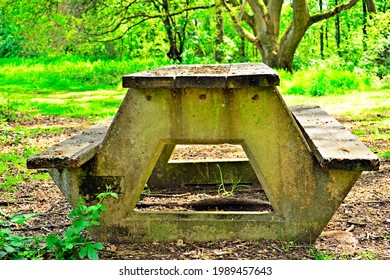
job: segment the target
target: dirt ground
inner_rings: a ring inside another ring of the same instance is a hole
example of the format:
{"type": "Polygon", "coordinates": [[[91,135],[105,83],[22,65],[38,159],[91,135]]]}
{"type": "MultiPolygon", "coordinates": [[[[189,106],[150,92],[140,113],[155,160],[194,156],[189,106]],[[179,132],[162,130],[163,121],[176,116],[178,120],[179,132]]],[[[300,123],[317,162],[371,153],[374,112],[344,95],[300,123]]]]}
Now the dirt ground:
{"type": "MultiPolygon", "coordinates": [[[[226,259],[258,259],[271,260],[280,259],[285,260],[296,259],[300,260],[309,259],[390,259],[390,160],[382,158],[380,170],[375,172],[364,172],[318,239],[314,244],[301,244],[293,242],[271,241],[245,241],[239,240],[208,242],[187,242],[180,240],[173,242],[136,243],[117,244],[105,243],[105,248],[100,253],[100,259],[113,259],[118,260],[143,259],[165,260],[180,259],[213,259],[217,260],[226,259]]],[[[51,180],[31,180],[30,177],[19,185],[16,193],[0,193],[0,206],[3,213],[10,214],[18,212],[25,213],[38,213],[38,216],[30,220],[20,228],[13,228],[15,232],[30,235],[44,235],[55,232],[61,232],[72,222],[67,217],[70,207],[59,190],[51,180]]],[[[29,121],[9,123],[13,127],[45,128],[56,126],[64,127],[61,132],[47,134],[43,132],[28,137],[21,135],[18,143],[14,143],[12,132],[9,132],[9,142],[3,142],[0,147],[2,154],[12,151],[21,152],[28,145],[37,146],[40,150],[69,137],[93,123],[84,119],[69,119],[58,117],[43,117],[29,121]]],[[[363,140],[367,146],[388,149],[390,141],[373,142],[369,140],[363,140]]],[[[357,125],[349,119],[340,119],[350,130],[357,125]]],[[[240,152],[229,149],[223,152],[235,154],[240,152]]],[[[186,151],[193,157],[202,151],[193,152],[186,151]]]]}

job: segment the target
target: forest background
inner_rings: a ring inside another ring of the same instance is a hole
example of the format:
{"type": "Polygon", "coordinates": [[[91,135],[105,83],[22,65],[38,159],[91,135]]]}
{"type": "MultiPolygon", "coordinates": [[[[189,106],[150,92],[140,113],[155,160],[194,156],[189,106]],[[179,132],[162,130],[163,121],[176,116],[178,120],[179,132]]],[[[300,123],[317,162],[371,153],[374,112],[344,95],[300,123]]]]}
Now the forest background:
{"type": "Polygon", "coordinates": [[[314,76],[303,79],[298,75],[297,84],[288,83],[290,93],[321,95],[329,93],[333,90],[356,89],[363,84],[374,87],[377,81],[388,82],[390,47],[390,4],[388,0],[352,0],[348,1],[332,0],[305,0],[289,1],[275,0],[263,1],[243,0],[239,1],[205,0],[200,1],[182,0],[32,0],[3,0],[0,4],[0,87],[5,90],[41,91],[48,90],[84,90],[119,86],[121,75],[169,64],[224,63],[262,61],[274,68],[282,68],[288,71],[281,71],[282,78],[291,79],[290,72],[307,71],[314,76]],[[336,75],[340,81],[333,85],[328,81],[336,75]],[[305,85],[304,80],[310,78],[312,85],[305,85]],[[319,89],[320,83],[330,83],[319,89]]]}

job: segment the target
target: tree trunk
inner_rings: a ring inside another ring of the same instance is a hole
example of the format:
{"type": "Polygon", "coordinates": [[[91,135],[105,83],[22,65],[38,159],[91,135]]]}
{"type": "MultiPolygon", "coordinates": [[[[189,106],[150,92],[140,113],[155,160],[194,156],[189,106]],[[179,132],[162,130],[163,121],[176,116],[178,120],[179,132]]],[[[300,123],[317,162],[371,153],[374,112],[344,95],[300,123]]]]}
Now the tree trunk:
{"type": "Polygon", "coordinates": [[[245,61],[246,53],[246,42],[245,37],[241,35],[240,37],[241,41],[240,46],[240,61],[245,61]]]}
{"type": "Polygon", "coordinates": [[[163,19],[164,25],[166,30],[170,48],[168,52],[167,51],[167,56],[171,59],[175,61],[181,62],[182,61],[181,54],[178,49],[176,38],[176,35],[174,31],[174,26],[175,26],[170,16],[168,16],[170,12],[169,1],[170,0],[163,0],[163,8],[167,15],[163,19]]]}
{"type": "Polygon", "coordinates": [[[366,51],[367,49],[367,42],[366,44],[367,38],[367,20],[368,14],[375,13],[376,13],[376,8],[374,0],[365,0],[362,2],[363,10],[363,26],[362,30],[363,34],[363,50],[366,51]]]}
{"type": "Polygon", "coordinates": [[[364,1],[362,2],[363,14],[363,26],[362,30],[363,34],[363,38],[362,42],[363,46],[363,51],[366,51],[367,49],[367,42],[366,44],[367,36],[367,9],[366,2],[364,1]]]}
{"type": "MultiPolygon", "coordinates": [[[[324,58],[324,25],[322,25],[320,29],[320,56],[323,61],[324,58]]],[[[319,7],[321,13],[323,10],[323,0],[319,0],[319,7]]]]}
{"type": "MultiPolygon", "coordinates": [[[[341,45],[341,36],[340,23],[340,19],[339,14],[337,14],[335,20],[335,27],[336,31],[335,35],[337,50],[339,57],[341,57],[341,49],[340,51],[341,45]]],[[[338,5],[338,0],[335,0],[335,5],[338,5]]]]}
{"type": "Polygon", "coordinates": [[[219,4],[216,8],[216,43],[215,60],[218,62],[222,62],[223,57],[223,53],[221,47],[222,43],[223,45],[224,28],[222,10],[222,8],[219,4]]]}
{"type": "Polygon", "coordinates": [[[367,12],[370,13],[376,13],[376,9],[375,2],[374,0],[364,0],[363,2],[367,9],[367,12]]]}

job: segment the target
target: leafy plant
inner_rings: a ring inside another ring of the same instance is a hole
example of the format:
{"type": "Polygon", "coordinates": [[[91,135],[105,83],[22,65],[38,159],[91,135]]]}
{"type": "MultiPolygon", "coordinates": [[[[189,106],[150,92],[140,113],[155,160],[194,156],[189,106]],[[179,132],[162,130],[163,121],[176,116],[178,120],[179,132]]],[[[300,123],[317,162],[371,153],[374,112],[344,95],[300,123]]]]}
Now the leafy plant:
{"type": "Polygon", "coordinates": [[[352,131],[352,134],[357,135],[365,135],[366,133],[366,131],[361,129],[357,130],[352,131]]]}
{"type": "Polygon", "coordinates": [[[52,255],[54,255],[55,259],[69,260],[82,259],[86,258],[94,260],[98,259],[98,251],[104,248],[103,244],[89,241],[89,231],[92,226],[100,226],[100,222],[98,220],[101,211],[105,211],[106,207],[102,203],[105,198],[110,197],[118,198],[117,194],[109,191],[108,192],[97,195],[98,202],[96,205],[86,206],[82,198],[80,198],[77,207],[71,211],[68,217],[73,218],[72,225],[60,236],[49,234],[46,239],[47,243],[47,247],[52,255]]]}
{"type": "Polygon", "coordinates": [[[33,236],[20,236],[11,233],[10,226],[20,225],[29,219],[36,216],[38,214],[24,214],[26,215],[17,214],[9,216],[0,211],[0,216],[4,218],[0,220],[0,259],[7,259],[11,260],[22,259],[41,259],[45,258],[49,259],[70,260],[82,259],[86,258],[94,260],[99,259],[98,251],[104,248],[103,244],[90,241],[89,235],[89,231],[92,227],[101,225],[98,220],[100,217],[100,212],[107,209],[101,202],[108,197],[118,198],[118,194],[108,191],[97,196],[98,204],[87,207],[81,197],[76,208],[69,213],[68,217],[73,219],[72,225],[60,236],[53,234],[49,234],[46,238],[33,236]]]}
{"type": "Polygon", "coordinates": [[[377,258],[375,254],[370,252],[363,252],[358,255],[364,260],[376,260],[377,258]]]}
{"type": "Polygon", "coordinates": [[[42,245],[43,237],[37,237],[23,236],[12,234],[10,227],[20,225],[29,219],[36,216],[36,214],[15,214],[11,216],[6,215],[0,211],[0,216],[4,218],[0,220],[0,259],[18,260],[25,259],[42,259],[43,250],[42,245]]]}

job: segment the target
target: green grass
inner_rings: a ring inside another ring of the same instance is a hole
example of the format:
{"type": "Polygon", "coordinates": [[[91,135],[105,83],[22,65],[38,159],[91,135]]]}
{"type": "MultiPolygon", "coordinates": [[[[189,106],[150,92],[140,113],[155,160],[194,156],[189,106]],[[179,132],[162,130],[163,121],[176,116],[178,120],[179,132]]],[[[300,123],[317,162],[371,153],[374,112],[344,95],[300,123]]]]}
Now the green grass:
{"type": "Polygon", "coordinates": [[[377,153],[379,154],[377,155],[384,158],[386,158],[390,159],[390,150],[382,152],[377,153]]]}
{"type": "Polygon", "coordinates": [[[0,190],[4,190],[8,191],[17,189],[17,185],[24,181],[28,177],[28,173],[25,168],[24,163],[25,165],[25,154],[21,154],[14,152],[3,154],[0,155],[0,170],[2,174],[2,177],[0,181],[0,190]]]}
{"type": "Polygon", "coordinates": [[[376,88],[381,88],[385,89],[385,84],[380,82],[373,76],[368,75],[365,73],[357,73],[344,70],[320,69],[311,70],[299,71],[293,74],[280,70],[279,71],[281,78],[281,90],[284,94],[293,95],[317,96],[340,95],[353,91],[364,91],[376,88]]]}
{"type": "MultiPolygon", "coordinates": [[[[4,119],[15,119],[15,112],[22,112],[27,118],[39,115],[54,115],[66,117],[98,117],[102,118],[114,115],[120,104],[125,94],[125,90],[102,90],[90,92],[64,93],[55,92],[42,94],[20,93],[11,100],[11,113],[4,113],[4,119]],[[11,117],[6,118],[7,115],[11,117]]],[[[7,101],[0,97],[0,101],[5,102],[7,101]]]]}
{"type": "Polygon", "coordinates": [[[125,92],[121,87],[121,77],[126,74],[158,67],[167,62],[161,61],[148,60],[116,61],[91,60],[74,57],[66,57],[64,58],[28,59],[0,59],[0,121],[16,119],[16,112],[22,112],[26,117],[30,117],[41,114],[46,115],[58,115],[66,117],[86,117],[97,116],[102,117],[113,116],[120,104],[125,92]],[[99,89],[99,95],[95,94],[99,89]]]}
{"type": "Polygon", "coordinates": [[[121,83],[121,77],[126,74],[159,67],[168,61],[157,61],[152,59],[136,60],[129,61],[121,60],[92,60],[84,57],[61,57],[33,59],[23,59],[19,58],[5,59],[0,59],[0,90],[3,92],[10,92],[14,93],[29,92],[41,93],[57,91],[82,91],[104,89],[113,89],[119,87],[121,83]]]}
{"type": "Polygon", "coordinates": [[[284,99],[288,105],[319,105],[329,113],[335,115],[344,116],[357,121],[360,120],[371,120],[377,122],[387,122],[390,118],[390,89],[378,91],[368,91],[362,92],[354,91],[348,92],[343,95],[331,95],[318,97],[298,95],[289,95],[282,92],[284,99]]]}
{"type": "Polygon", "coordinates": [[[366,135],[366,131],[364,130],[359,130],[361,129],[352,131],[352,134],[357,135],[366,135]]]}
{"type": "Polygon", "coordinates": [[[4,151],[0,155],[0,191],[16,191],[19,184],[25,181],[37,180],[41,179],[48,178],[48,174],[38,172],[34,170],[27,170],[26,165],[26,159],[40,150],[27,140],[31,137],[41,134],[47,135],[51,133],[55,134],[63,130],[62,128],[58,127],[51,128],[27,127],[17,127],[0,126],[0,148],[5,147],[4,151]]]}

